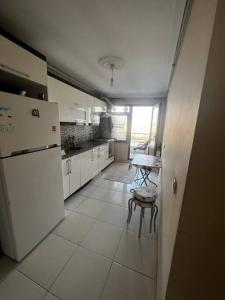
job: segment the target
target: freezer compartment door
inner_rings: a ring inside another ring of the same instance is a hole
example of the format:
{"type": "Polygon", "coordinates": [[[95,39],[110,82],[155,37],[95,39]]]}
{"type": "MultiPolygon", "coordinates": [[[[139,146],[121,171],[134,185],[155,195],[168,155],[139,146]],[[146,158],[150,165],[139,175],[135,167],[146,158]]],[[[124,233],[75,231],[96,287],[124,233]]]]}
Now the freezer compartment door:
{"type": "Polygon", "coordinates": [[[59,119],[58,104],[40,100],[33,99],[3,92],[0,92],[0,157],[4,157],[12,155],[12,153],[23,150],[32,149],[55,144],[60,146],[60,130],[59,119]]]}
{"type": "Polygon", "coordinates": [[[60,147],[50,149],[8,158],[1,160],[2,168],[4,175],[3,181],[4,185],[4,193],[8,208],[9,219],[11,224],[11,230],[15,253],[14,258],[19,261],[39,242],[43,239],[64,216],[64,206],[61,164],[60,147]]]}

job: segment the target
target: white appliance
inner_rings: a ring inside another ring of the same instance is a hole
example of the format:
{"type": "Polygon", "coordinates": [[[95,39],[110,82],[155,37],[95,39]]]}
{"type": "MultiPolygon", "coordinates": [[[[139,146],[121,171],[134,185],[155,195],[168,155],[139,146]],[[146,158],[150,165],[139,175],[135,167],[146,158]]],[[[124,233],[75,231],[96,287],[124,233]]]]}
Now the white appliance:
{"type": "Polygon", "coordinates": [[[58,104],[0,92],[0,239],[2,251],[10,257],[19,261],[36,245],[43,239],[64,216],[64,208],[61,166],[60,132],[59,119],[58,104]]]}

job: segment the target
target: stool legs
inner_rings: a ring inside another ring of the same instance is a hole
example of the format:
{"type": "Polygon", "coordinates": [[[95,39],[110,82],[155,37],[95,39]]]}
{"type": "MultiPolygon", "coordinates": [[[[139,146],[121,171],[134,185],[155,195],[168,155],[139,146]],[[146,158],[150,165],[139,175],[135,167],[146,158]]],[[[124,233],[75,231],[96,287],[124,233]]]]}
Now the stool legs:
{"type": "MultiPolygon", "coordinates": [[[[154,232],[156,232],[156,220],[158,213],[158,208],[156,204],[155,203],[150,206],[147,206],[151,208],[151,213],[150,217],[149,230],[150,234],[152,231],[152,224],[154,221],[154,232]]],[[[135,198],[132,198],[128,200],[128,212],[127,223],[131,223],[130,222],[132,216],[133,206],[133,202],[135,202],[135,207],[136,209],[136,205],[135,198]]],[[[141,206],[140,217],[139,230],[138,235],[139,239],[141,236],[142,224],[145,212],[145,207],[141,206]]]]}
{"type": "Polygon", "coordinates": [[[144,216],[144,207],[141,207],[140,217],[140,221],[139,228],[138,238],[140,238],[141,234],[142,224],[142,220],[144,216]]]}
{"type": "Polygon", "coordinates": [[[154,219],[154,232],[156,232],[156,220],[158,213],[158,208],[156,204],[154,204],[151,208],[151,214],[149,227],[149,231],[151,234],[152,230],[152,223],[154,219]]]}
{"type": "Polygon", "coordinates": [[[149,231],[151,234],[152,230],[152,223],[154,215],[154,205],[152,205],[151,210],[150,220],[149,227],[149,231]]]}
{"type": "Polygon", "coordinates": [[[153,205],[155,206],[155,210],[154,221],[154,232],[156,232],[156,220],[158,212],[158,209],[157,205],[153,205]]]}
{"type": "Polygon", "coordinates": [[[127,223],[129,223],[131,219],[132,213],[132,211],[133,207],[132,209],[133,203],[133,198],[132,198],[128,200],[128,212],[127,223]]]}

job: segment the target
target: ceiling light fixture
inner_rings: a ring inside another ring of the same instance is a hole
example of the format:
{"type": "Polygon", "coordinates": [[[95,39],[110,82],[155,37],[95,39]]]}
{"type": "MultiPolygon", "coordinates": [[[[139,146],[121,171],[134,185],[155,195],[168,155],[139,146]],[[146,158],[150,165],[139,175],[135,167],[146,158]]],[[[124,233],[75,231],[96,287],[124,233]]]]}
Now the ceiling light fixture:
{"type": "Polygon", "coordinates": [[[122,68],[124,64],[124,62],[122,58],[114,56],[106,56],[99,59],[98,62],[104,69],[111,70],[111,73],[110,84],[112,88],[114,84],[114,70],[118,70],[122,68]]]}

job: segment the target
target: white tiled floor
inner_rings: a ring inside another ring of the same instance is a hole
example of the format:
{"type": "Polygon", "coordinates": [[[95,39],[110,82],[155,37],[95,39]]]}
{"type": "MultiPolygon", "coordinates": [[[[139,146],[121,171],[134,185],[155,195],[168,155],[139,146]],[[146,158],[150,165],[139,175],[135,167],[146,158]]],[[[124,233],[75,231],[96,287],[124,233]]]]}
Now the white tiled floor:
{"type": "Polygon", "coordinates": [[[143,223],[141,240],[137,236],[139,224],[139,208],[134,211],[130,224],[126,224],[127,214],[127,202],[131,195],[129,191],[134,185],[105,180],[100,175],[78,192],[65,201],[65,218],[42,243],[35,248],[20,264],[16,263],[5,257],[0,257],[0,299],[9,300],[92,300],[96,299],[109,300],[134,300],[139,299],[154,300],[156,271],[157,239],[157,234],[149,234],[149,214],[147,210],[143,223]]]}
{"type": "Polygon", "coordinates": [[[56,278],[57,275],[61,270],[65,264],[70,258],[77,248],[77,246],[53,234],[50,234],[36,249],[36,251],[34,251],[17,266],[17,270],[21,272],[37,283],[41,286],[47,289],[49,288],[56,278]]]}

